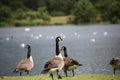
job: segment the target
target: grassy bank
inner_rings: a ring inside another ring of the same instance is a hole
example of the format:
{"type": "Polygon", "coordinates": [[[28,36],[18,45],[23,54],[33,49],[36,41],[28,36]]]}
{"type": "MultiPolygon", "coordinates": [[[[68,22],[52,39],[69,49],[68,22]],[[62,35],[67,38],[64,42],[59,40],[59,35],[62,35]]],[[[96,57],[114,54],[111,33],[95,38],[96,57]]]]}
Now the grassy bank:
{"type": "Polygon", "coordinates": [[[55,17],[52,17],[50,21],[50,24],[53,25],[63,25],[68,24],[71,20],[72,17],[70,16],[59,16],[55,17]]]}
{"type": "Polygon", "coordinates": [[[8,23],[6,22],[0,22],[0,27],[4,27],[17,26],[36,26],[43,25],[41,26],[52,25],[64,25],[68,24],[71,20],[72,17],[70,15],[66,16],[58,16],[50,17],[50,19],[48,20],[40,19],[36,18],[38,19],[28,19],[30,18],[18,20],[14,20],[8,23]]]}
{"type": "Polygon", "coordinates": [[[53,17],[50,17],[50,20],[36,19],[30,19],[16,20],[13,25],[12,23],[12,26],[32,26],[45,25],[64,25],[69,23],[71,18],[71,16],[57,16],[53,17]]]}
{"type": "MultiPolygon", "coordinates": [[[[75,75],[75,77],[70,77],[72,76],[68,77],[64,77],[64,75],[62,80],[120,80],[120,74],[115,75],[109,74],[82,74],[78,75],[75,75]]],[[[50,80],[52,79],[48,76],[50,75],[38,75],[36,76],[19,76],[5,77],[1,77],[0,80],[50,80]]],[[[57,79],[56,75],[55,78],[54,76],[55,80],[57,80],[57,79]]]]}

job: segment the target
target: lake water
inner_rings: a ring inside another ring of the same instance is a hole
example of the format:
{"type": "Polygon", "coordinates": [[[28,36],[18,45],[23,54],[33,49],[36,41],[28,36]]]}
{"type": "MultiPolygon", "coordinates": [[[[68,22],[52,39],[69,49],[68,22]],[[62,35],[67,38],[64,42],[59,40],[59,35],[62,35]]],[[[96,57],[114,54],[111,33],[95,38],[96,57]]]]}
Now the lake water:
{"type": "MultiPolygon", "coordinates": [[[[78,74],[109,74],[107,73],[112,74],[112,67],[109,65],[110,59],[114,58],[112,57],[120,56],[120,25],[86,25],[80,26],[68,25],[66,26],[48,26],[44,27],[40,26],[36,27],[32,27],[12,28],[0,28],[0,76],[11,76],[20,75],[18,74],[13,74],[12,72],[15,68],[17,64],[21,59],[25,59],[26,57],[27,50],[21,47],[21,44],[30,44],[31,46],[31,53],[33,57],[34,61],[34,68],[31,70],[30,75],[39,75],[45,63],[48,59],[53,57],[55,54],[55,37],[59,35],[63,37],[63,41],[61,42],[60,43],[60,47],[65,46],[67,47],[68,51],[68,55],[74,59],[75,59],[80,63],[84,65],[75,70],[75,73],[78,74]]],[[[117,71],[117,73],[120,73],[120,71],[117,71]]],[[[25,75],[26,75],[26,73],[22,74],[25,75]]],[[[64,53],[62,52],[61,52],[62,54],[64,53]]]]}

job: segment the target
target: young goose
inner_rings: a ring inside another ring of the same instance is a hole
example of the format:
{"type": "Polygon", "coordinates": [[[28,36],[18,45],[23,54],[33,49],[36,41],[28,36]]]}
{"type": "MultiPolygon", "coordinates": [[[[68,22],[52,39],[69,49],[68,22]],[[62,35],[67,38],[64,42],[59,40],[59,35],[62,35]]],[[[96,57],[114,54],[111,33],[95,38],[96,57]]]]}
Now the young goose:
{"type": "Polygon", "coordinates": [[[28,49],[27,55],[27,59],[23,60],[20,61],[16,67],[16,69],[14,71],[15,73],[20,72],[20,77],[22,74],[22,72],[27,72],[28,75],[29,73],[29,72],[34,66],[33,58],[32,57],[30,53],[31,53],[31,49],[30,45],[27,45],[24,47],[28,49]]]}
{"type": "Polygon", "coordinates": [[[59,41],[62,41],[61,37],[59,36],[57,37],[56,38],[56,56],[55,57],[50,59],[45,63],[44,68],[44,70],[40,73],[42,74],[49,73],[52,78],[52,80],[54,80],[53,75],[53,73],[57,73],[58,77],[58,79],[59,79],[63,78],[58,74],[59,70],[60,72],[64,66],[64,61],[59,49],[59,41]]]}
{"type": "Polygon", "coordinates": [[[114,75],[116,70],[120,70],[120,57],[117,57],[113,58],[110,62],[110,64],[113,68],[113,73],[114,75]]]}
{"type": "Polygon", "coordinates": [[[66,76],[67,78],[68,74],[67,76],[67,71],[71,71],[71,69],[74,77],[74,69],[77,69],[78,66],[82,66],[82,64],[81,64],[75,60],[69,57],[68,56],[67,52],[67,48],[64,46],[60,49],[64,51],[64,60],[65,64],[63,69],[66,76]]]}

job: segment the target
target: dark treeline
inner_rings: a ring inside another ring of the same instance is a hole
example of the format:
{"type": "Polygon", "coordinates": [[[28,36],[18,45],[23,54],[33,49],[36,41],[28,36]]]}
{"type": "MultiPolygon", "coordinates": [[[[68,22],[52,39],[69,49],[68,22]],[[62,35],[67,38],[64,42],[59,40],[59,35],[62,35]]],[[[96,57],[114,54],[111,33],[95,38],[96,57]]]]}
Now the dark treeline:
{"type": "Polygon", "coordinates": [[[105,23],[116,24],[120,23],[120,0],[0,0],[0,26],[18,26],[30,24],[31,25],[49,24],[50,18],[53,16],[62,16],[71,15],[72,17],[72,19],[70,23],[76,24],[101,23],[105,23]],[[38,21],[38,19],[40,19],[43,21],[38,21]]]}

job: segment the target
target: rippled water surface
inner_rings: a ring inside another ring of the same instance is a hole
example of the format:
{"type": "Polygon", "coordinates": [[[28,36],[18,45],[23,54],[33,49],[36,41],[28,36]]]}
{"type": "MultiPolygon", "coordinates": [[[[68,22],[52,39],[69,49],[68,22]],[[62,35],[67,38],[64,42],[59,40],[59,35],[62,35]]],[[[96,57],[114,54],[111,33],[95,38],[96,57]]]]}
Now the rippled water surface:
{"type": "MultiPolygon", "coordinates": [[[[112,68],[109,64],[110,59],[117,56],[120,56],[120,25],[98,25],[78,26],[68,25],[66,26],[59,26],[33,27],[12,28],[0,28],[0,76],[7,75],[11,76],[16,75],[20,75],[18,74],[13,74],[12,72],[15,68],[17,64],[21,59],[25,59],[26,57],[27,50],[21,47],[21,45],[26,44],[30,44],[31,46],[31,53],[33,57],[34,61],[34,68],[31,70],[30,75],[36,75],[40,74],[41,70],[42,70],[44,65],[47,60],[55,55],[55,37],[59,35],[63,37],[63,41],[59,43],[61,48],[63,45],[67,47],[68,51],[68,55],[74,59],[75,59],[84,65],[75,70],[75,73],[80,74],[91,74],[96,73],[101,74],[112,73],[112,68]]],[[[117,73],[120,73],[120,71],[117,71],[117,73]]],[[[61,52],[62,54],[64,53],[62,52],[61,52]]],[[[24,75],[26,74],[25,72],[24,75]]]]}

